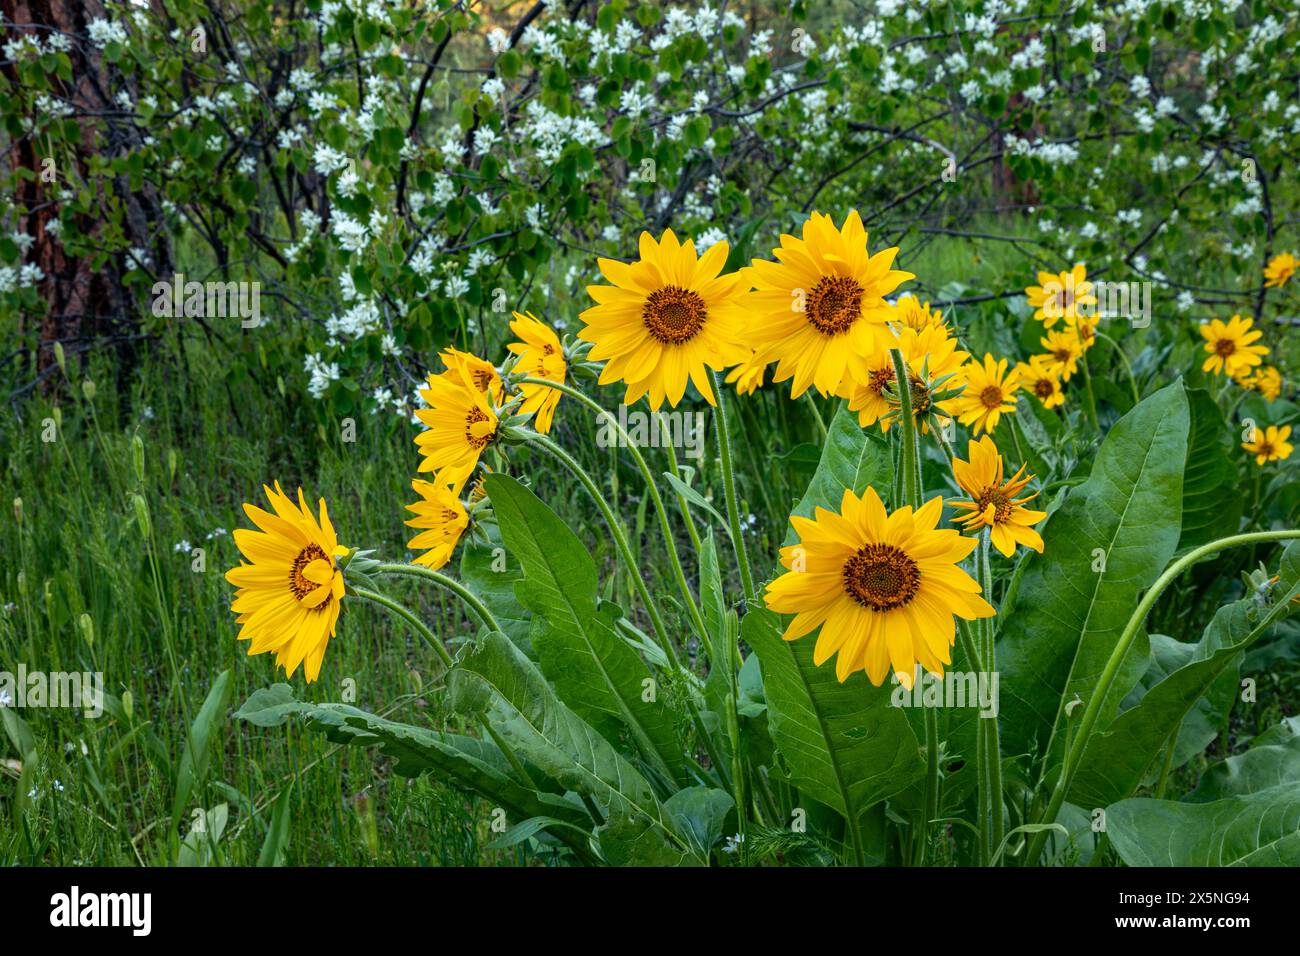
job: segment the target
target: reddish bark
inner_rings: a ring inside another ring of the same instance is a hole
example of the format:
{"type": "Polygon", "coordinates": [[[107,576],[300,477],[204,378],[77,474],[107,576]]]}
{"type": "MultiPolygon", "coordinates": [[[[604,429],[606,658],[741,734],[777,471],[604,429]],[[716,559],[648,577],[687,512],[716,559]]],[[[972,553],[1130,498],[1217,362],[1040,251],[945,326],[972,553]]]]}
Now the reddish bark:
{"type": "MultiPolygon", "coordinates": [[[[122,371],[133,365],[141,315],[122,279],[131,266],[122,253],[115,253],[98,269],[88,256],[72,256],[47,226],[59,216],[58,199],[69,195],[69,185],[84,183],[88,174],[84,158],[93,153],[110,156],[122,153],[138,142],[139,134],[124,118],[99,115],[115,108],[111,97],[122,81],[86,39],[87,23],[98,17],[108,18],[100,0],[0,0],[0,11],[9,27],[7,35],[30,33],[46,42],[54,29],[71,39],[72,83],[57,82],[54,93],[72,107],[81,133],[75,154],[47,158],[37,153],[38,142],[26,136],[11,143],[8,158],[11,168],[33,169],[35,179],[16,179],[17,230],[34,238],[23,261],[38,266],[45,276],[37,287],[47,307],[44,316],[20,316],[20,331],[26,333],[38,321],[40,349],[33,374],[40,375],[54,363],[52,344],[60,341],[69,355],[105,344],[112,345],[122,371]],[[55,159],[55,183],[42,181],[42,160],[55,159]]],[[[156,274],[169,275],[173,272],[168,237],[157,228],[162,218],[157,192],[149,183],[133,194],[125,177],[96,184],[102,204],[110,193],[120,202],[123,232],[132,244],[150,252],[156,274]]],[[[77,231],[94,239],[100,235],[100,215],[79,216],[77,231]]],[[[18,72],[12,64],[3,68],[11,83],[19,85],[18,72]]]]}

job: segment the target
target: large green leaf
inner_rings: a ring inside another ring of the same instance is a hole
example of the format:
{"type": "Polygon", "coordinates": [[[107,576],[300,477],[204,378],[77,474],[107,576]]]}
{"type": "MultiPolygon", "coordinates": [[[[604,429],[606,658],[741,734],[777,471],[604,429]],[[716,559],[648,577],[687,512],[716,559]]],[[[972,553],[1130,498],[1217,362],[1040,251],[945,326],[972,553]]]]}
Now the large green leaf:
{"type": "Polygon", "coordinates": [[[1141,798],[1124,800],[1108,808],[1105,822],[1110,840],[1122,859],[1130,866],[1300,866],[1300,789],[1290,782],[1264,790],[1205,803],[1187,803],[1141,798]]]}
{"type": "Polygon", "coordinates": [[[493,743],[458,734],[447,733],[392,721],[347,705],[332,703],[317,704],[295,700],[291,685],[277,684],[255,691],[234,716],[260,727],[276,727],[295,715],[307,721],[308,726],[334,742],[376,748],[395,761],[394,771],[403,776],[416,776],[429,770],[442,779],[450,779],[504,808],[510,819],[521,821],[536,816],[550,816],[590,828],[593,821],[577,799],[539,791],[518,779],[505,757],[493,743]]]}
{"type": "Polygon", "coordinates": [[[589,553],[576,536],[537,496],[509,476],[494,474],[487,477],[487,489],[508,550],[520,563],[524,577],[515,585],[519,602],[532,613],[532,646],[542,670],[563,702],[606,738],[615,742],[626,734],[635,742],[637,752],[668,778],[685,779],[684,747],[677,737],[673,713],[664,702],[668,696],[646,692],[654,678],[649,667],[617,632],[618,607],[608,602],[597,607],[597,569],[589,553]]]}
{"type": "MultiPolygon", "coordinates": [[[[793,511],[794,515],[811,517],[815,507],[820,506],[838,511],[844,489],[849,488],[860,495],[869,484],[888,502],[893,471],[890,447],[875,431],[866,432],[858,424],[856,412],[850,412],[844,402],[832,420],[817,469],[803,497],[793,511]]],[[[789,529],[785,544],[793,543],[795,533],[789,529]]]]}
{"type": "Polygon", "coordinates": [[[1285,720],[1253,740],[1248,750],[1212,766],[1205,771],[1196,789],[1184,798],[1185,802],[1196,803],[1210,802],[1228,797],[1246,795],[1283,785],[1300,788],[1300,718],[1293,717],[1285,720]]]}
{"type": "MultiPolygon", "coordinates": [[[[1001,622],[1001,639],[998,644],[1003,744],[1006,754],[1049,753],[1057,760],[1063,740],[1058,725],[1065,705],[1076,696],[1087,700],[1142,591],[1154,581],[1175,552],[1181,527],[1182,471],[1186,455],[1188,424],[1187,402],[1181,379],[1148,397],[1115,424],[1100,447],[1088,479],[1071,490],[1043,530],[1045,552],[1030,558],[1021,579],[1014,613],[1001,622]]],[[[1115,713],[1120,700],[1147,668],[1147,642],[1144,635],[1134,643],[1102,713],[1104,720],[1115,713]]]]}
{"type": "MultiPolygon", "coordinates": [[[[1069,799],[1083,807],[1104,807],[1132,794],[1144,780],[1168,740],[1230,668],[1240,661],[1240,655],[1287,611],[1290,597],[1300,592],[1300,543],[1293,542],[1284,550],[1274,604],[1265,608],[1252,596],[1219,609],[1197,645],[1179,645],[1167,638],[1162,639],[1180,648],[1186,662],[1146,691],[1137,704],[1122,712],[1106,729],[1091,739],[1071,787],[1069,799]]],[[[1210,742],[1202,737],[1198,742],[1201,748],[1210,742]]],[[[1234,681],[1229,682],[1228,693],[1232,692],[1234,681]]],[[[1174,765],[1179,763],[1176,749],[1174,765]]]]}
{"type": "Polygon", "coordinates": [[[619,862],[644,862],[658,865],[673,860],[684,862],[691,849],[687,840],[677,832],[646,779],[602,736],[557,697],[537,667],[499,632],[490,632],[449,676],[451,705],[459,712],[484,722],[517,755],[566,788],[589,799],[611,831],[620,834],[619,844],[633,847],[633,855],[619,862]]]}
{"type": "Polygon", "coordinates": [[[695,786],[678,791],[664,803],[665,809],[675,822],[679,831],[685,834],[698,855],[707,858],[715,844],[721,839],[726,821],[735,804],[732,796],[725,791],[705,786],[695,786]]]}
{"type": "MultiPolygon", "coordinates": [[[[902,709],[891,706],[889,687],[873,687],[861,672],[840,683],[831,664],[817,668],[813,663],[814,636],[787,643],[781,636],[781,618],[767,610],[753,609],[742,621],[742,637],[759,656],[770,731],[789,772],[790,780],[798,789],[848,818],[858,818],[867,808],[900,792],[925,772],[918,741],[902,709]]],[[[838,510],[846,487],[859,495],[870,485],[887,498],[893,473],[889,447],[859,428],[855,414],[842,407],[832,421],[817,472],[793,513],[809,517],[817,506],[838,510]]]]}
{"type": "Polygon", "coordinates": [[[833,665],[817,667],[812,664],[814,642],[811,637],[791,642],[783,641],[779,616],[762,609],[754,609],[742,621],[742,637],[760,657],[769,725],[774,741],[789,770],[789,780],[796,788],[848,817],[860,815],[872,805],[897,794],[925,772],[918,740],[902,709],[891,706],[889,687],[873,687],[862,672],[853,674],[843,683],[838,682],[833,665]]]}
{"type": "Polygon", "coordinates": [[[516,597],[515,586],[524,576],[516,557],[507,551],[500,540],[499,530],[489,525],[487,542],[470,541],[463,545],[460,564],[460,578],[487,606],[505,634],[530,656],[533,652],[530,639],[531,617],[516,597]]]}
{"type": "Polygon", "coordinates": [[[1190,419],[1189,439],[1184,476],[1182,530],[1178,548],[1182,552],[1236,531],[1243,504],[1243,496],[1234,492],[1239,477],[1233,458],[1233,431],[1226,422],[1218,405],[1206,389],[1188,389],[1190,419]]]}

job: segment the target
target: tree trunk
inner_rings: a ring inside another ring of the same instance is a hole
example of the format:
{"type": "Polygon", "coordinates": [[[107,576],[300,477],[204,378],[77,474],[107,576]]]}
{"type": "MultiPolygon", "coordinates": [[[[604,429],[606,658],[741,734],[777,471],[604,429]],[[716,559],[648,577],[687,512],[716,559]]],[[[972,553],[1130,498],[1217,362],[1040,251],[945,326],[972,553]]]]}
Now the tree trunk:
{"type": "MultiPolygon", "coordinates": [[[[52,94],[72,107],[80,132],[78,143],[65,143],[63,155],[41,156],[39,141],[28,135],[10,144],[8,159],[11,169],[26,168],[36,172],[34,179],[15,179],[16,230],[33,238],[22,262],[40,267],[44,277],[36,286],[45,305],[44,315],[21,315],[19,328],[25,343],[35,328],[38,338],[36,364],[27,373],[48,387],[55,385],[53,343],[60,342],[68,355],[108,348],[114,356],[119,382],[130,375],[142,335],[141,309],[122,279],[136,265],[127,250],[142,249],[151,260],[146,270],[154,276],[170,276],[174,270],[170,245],[157,190],[148,182],[133,193],[126,177],[91,179],[85,157],[93,153],[108,159],[139,147],[143,136],[130,119],[113,100],[118,91],[129,88],[122,74],[103,61],[98,49],[87,39],[87,24],[96,17],[110,19],[100,0],[0,0],[8,36],[29,34],[46,43],[54,30],[69,38],[73,82],[57,81],[52,94]],[[60,217],[60,202],[84,188],[90,189],[98,207],[76,218],[77,233],[89,237],[91,248],[105,248],[107,259],[97,266],[90,255],[72,255],[48,225],[60,217]],[[98,245],[111,198],[117,199],[123,240],[110,249],[98,245]]],[[[3,68],[10,82],[19,86],[17,69],[12,64],[3,68]]]]}

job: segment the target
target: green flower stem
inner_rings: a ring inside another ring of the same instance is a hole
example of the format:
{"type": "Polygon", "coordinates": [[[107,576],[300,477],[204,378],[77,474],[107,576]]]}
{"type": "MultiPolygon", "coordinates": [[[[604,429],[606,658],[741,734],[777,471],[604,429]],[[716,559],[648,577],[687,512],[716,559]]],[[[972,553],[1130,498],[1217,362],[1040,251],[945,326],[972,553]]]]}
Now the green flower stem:
{"type": "MultiPolygon", "coordinates": [[[[981,730],[985,736],[984,757],[987,762],[988,793],[991,822],[991,849],[1001,846],[1005,835],[1003,790],[1001,766],[1000,733],[996,717],[979,717],[981,730]]],[[[990,529],[986,526],[981,532],[977,552],[977,581],[980,585],[985,600],[992,604],[992,576],[989,558],[990,548],[990,529]]],[[[994,618],[984,618],[977,621],[982,633],[981,659],[986,674],[991,675],[996,671],[996,659],[994,618]]]]}
{"type": "Polygon", "coordinates": [[[1114,339],[1100,331],[1096,331],[1094,336],[1109,343],[1113,349],[1120,357],[1125,368],[1133,397],[1135,405],[1141,402],[1140,393],[1136,381],[1131,362],[1125,352],[1114,339]]]}
{"type": "MultiPolygon", "coordinates": [[[[1096,401],[1091,379],[1087,354],[1085,351],[1080,358],[1085,384],[1088,403],[1087,408],[1090,423],[1094,430],[1099,429],[1096,401]]],[[[1035,839],[1045,841],[1048,831],[1044,830],[1037,834],[1035,839]]]]}
{"type": "MultiPolygon", "coordinates": [[[[711,639],[703,620],[697,601],[688,584],[664,503],[648,465],[640,451],[616,418],[588,396],[576,388],[534,377],[526,377],[520,380],[523,384],[546,384],[583,403],[596,412],[604,420],[609,421],[618,432],[642,475],[660,523],[674,576],[686,606],[687,611],[711,661],[714,655],[711,639]]],[[[647,592],[641,595],[648,608],[652,606],[647,592]]],[[[644,592],[645,586],[638,573],[640,589],[644,592]]],[[[674,474],[676,470],[674,454],[673,461],[674,474]]],[[[681,507],[685,513],[685,505],[682,501],[681,507]]]]}
{"type": "MultiPolygon", "coordinates": [[[[702,542],[685,498],[678,492],[674,491],[674,496],[697,557],[702,552],[702,542]]],[[[675,476],[680,477],[676,452],[671,442],[664,446],[671,472],[675,476]]],[[[662,413],[657,413],[662,428],[668,426],[662,413]]]]}
{"type": "Polygon", "coordinates": [[[920,469],[920,455],[917,428],[912,406],[910,379],[906,363],[900,350],[891,348],[890,353],[894,368],[896,389],[900,404],[899,416],[902,438],[901,470],[903,478],[903,503],[909,505],[915,510],[921,507],[923,496],[920,469]]]}
{"type": "Polygon", "coordinates": [[[738,707],[738,686],[740,663],[738,620],[734,615],[728,613],[724,630],[725,647],[727,659],[725,663],[728,682],[728,703],[725,714],[732,753],[732,773],[733,797],[736,807],[742,864],[749,865],[750,851],[747,838],[748,804],[746,796],[744,754],[741,741],[738,707]]]}
{"type": "MultiPolygon", "coordinates": [[[[899,398],[900,408],[898,417],[901,431],[901,447],[899,457],[899,470],[902,475],[903,504],[909,505],[914,511],[920,508],[923,495],[920,470],[920,456],[917,425],[913,411],[910,379],[906,363],[900,350],[891,348],[890,353],[894,368],[896,390],[899,398]]],[[[927,770],[924,789],[924,817],[918,830],[914,852],[915,865],[925,865],[930,841],[930,823],[938,817],[939,789],[939,739],[937,715],[934,708],[926,707],[924,713],[927,770]]]]}
{"type": "Polygon", "coordinates": [[[493,631],[502,631],[501,627],[487,607],[465,586],[451,577],[420,565],[395,563],[383,563],[375,570],[379,574],[394,574],[418,577],[432,582],[460,597],[471,609],[483,624],[493,631]]]}
{"type": "Polygon", "coordinates": [[[828,437],[828,430],[823,417],[817,405],[814,393],[811,390],[804,393],[807,403],[811,409],[822,440],[824,443],[828,437]]]}
{"type": "MultiPolygon", "coordinates": [[[[1125,656],[1152,607],[1163,592],[1182,572],[1203,558],[1229,548],[1242,545],[1300,539],[1300,530],[1289,530],[1246,533],[1222,538],[1192,550],[1168,567],[1145,594],[1127,623],[1108,659],[1094,692],[1089,699],[1067,754],[1042,823],[1054,823],[1067,794],[1074,775],[1080,764],[1104,703],[1125,656]]],[[[1030,845],[1027,861],[1032,863],[1040,857],[1047,839],[1047,829],[1035,835],[1030,845]]]]}
{"type": "Polygon", "coordinates": [[[1176,750],[1176,744],[1182,725],[1181,719],[1177,724],[1167,740],[1165,757],[1154,794],[1154,798],[1158,800],[1164,797],[1176,750]]]}
{"type": "MultiPolygon", "coordinates": [[[[529,431],[526,439],[551,454],[579,480],[600,510],[627,571],[651,621],[655,635],[669,662],[671,669],[676,673],[685,674],[675,648],[668,636],[662,617],[649,592],[645,579],[633,554],[619,520],[591,477],[579,463],[549,437],[529,431]]],[[[688,696],[686,704],[700,740],[709,756],[711,764],[722,780],[726,783],[729,772],[693,701],[688,696]]]]}
{"type": "Polygon", "coordinates": [[[717,423],[720,464],[723,476],[728,518],[734,548],[741,578],[743,592],[747,602],[756,602],[757,596],[740,522],[732,462],[731,443],[727,415],[727,404],[721,375],[714,370],[712,376],[717,402],[715,417],[717,423]]]}
{"type": "Polygon", "coordinates": [[[442,643],[423,622],[411,611],[393,599],[383,594],[364,587],[349,586],[347,593],[383,607],[390,611],[407,622],[418,635],[437,652],[445,666],[449,668],[454,667],[454,661],[442,643]]]}
{"type": "MultiPolygon", "coordinates": [[[[989,795],[990,786],[987,771],[986,746],[987,742],[981,722],[977,727],[976,747],[978,800],[978,834],[977,857],[981,865],[986,865],[991,854],[988,823],[991,818],[989,795]]],[[[970,622],[957,617],[957,634],[968,665],[978,673],[984,672],[982,652],[978,648],[979,635],[972,635],[970,622]]]]}

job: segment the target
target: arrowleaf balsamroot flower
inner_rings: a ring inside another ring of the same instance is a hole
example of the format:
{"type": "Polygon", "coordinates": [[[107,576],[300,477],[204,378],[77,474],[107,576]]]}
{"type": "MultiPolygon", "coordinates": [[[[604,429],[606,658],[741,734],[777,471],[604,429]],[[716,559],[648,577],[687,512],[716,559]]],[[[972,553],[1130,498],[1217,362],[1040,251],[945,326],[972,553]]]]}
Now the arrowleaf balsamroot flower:
{"type": "Polygon", "coordinates": [[[647,231],[640,238],[640,259],[630,264],[603,258],[598,261],[602,273],[613,285],[588,285],[588,292],[597,304],[580,314],[585,325],[578,337],[594,344],[587,358],[606,362],[598,384],[625,381],[628,387],[624,403],[630,406],[644,394],[655,411],[666,401],[673,407],[681,401],[689,379],[707,402],[716,405],[706,368],[720,370],[748,359],[752,347],[743,341],[747,284],[740,273],[721,275],[730,249],[725,241],[716,243],[698,258],[693,241],[680,242],[671,230],[666,230],[658,243],[647,231]]]}
{"type": "Polygon", "coordinates": [[[1253,430],[1252,441],[1242,443],[1242,447],[1250,454],[1254,456],[1257,464],[1262,466],[1268,462],[1287,459],[1292,454],[1293,446],[1288,440],[1292,432],[1291,426],[1269,426],[1263,430],[1257,427],[1253,430]]]}
{"type": "Polygon", "coordinates": [[[961,423],[970,426],[975,433],[990,432],[996,427],[1001,415],[1013,413],[1016,406],[1015,393],[1021,385],[1014,369],[1008,372],[1008,359],[995,360],[992,355],[987,353],[982,364],[973,360],[964,367],[965,389],[954,405],[961,423]]]}
{"type": "Polygon", "coordinates": [[[729,371],[725,379],[726,383],[734,385],[738,395],[744,395],[752,393],[762,387],[765,375],[766,363],[757,361],[756,353],[748,360],[737,365],[729,371]]]}
{"type": "Polygon", "coordinates": [[[246,514],[260,530],[235,529],[234,540],[246,562],[226,572],[226,580],[238,588],[231,606],[241,628],[237,639],[250,641],[249,655],[275,652],[277,666],[283,666],[290,678],[301,664],[308,683],[316,681],[329,640],[334,634],[345,590],[343,573],[334,560],[350,550],[339,545],[323,497],[319,502],[320,521],[316,521],[299,488],[297,505],[283,493],[277,481],[274,490],[263,487],[274,514],[251,504],[244,504],[246,514]]]}
{"type": "Polygon", "coordinates": [[[1082,264],[1076,264],[1072,270],[1055,275],[1045,272],[1037,272],[1039,285],[1025,288],[1028,304],[1036,309],[1033,318],[1044,322],[1045,329],[1050,329],[1063,318],[1072,325],[1079,314],[1079,306],[1095,306],[1097,302],[1092,284],[1086,280],[1086,267],[1082,264]]]}
{"type": "Polygon", "coordinates": [[[1264,270],[1265,287],[1280,287],[1285,285],[1300,268],[1300,260],[1288,251],[1277,255],[1270,259],[1264,270]]]}
{"type": "Polygon", "coordinates": [[[910,328],[921,331],[931,326],[936,326],[942,329],[946,334],[950,334],[950,330],[943,319],[941,310],[931,310],[929,301],[922,302],[915,295],[907,294],[898,298],[891,321],[902,328],[910,328]]]}
{"type": "MultiPolygon", "coordinates": [[[[531,377],[538,377],[564,384],[567,372],[567,364],[559,338],[551,328],[530,313],[514,312],[511,328],[521,341],[510,343],[507,348],[518,357],[514,370],[531,377]]],[[[538,433],[545,434],[550,431],[555,410],[562,393],[557,390],[534,384],[524,384],[519,387],[524,398],[518,410],[520,414],[534,414],[533,427],[538,433]]]]}
{"type": "Polygon", "coordinates": [[[1047,370],[1060,377],[1063,382],[1067,382],[1077,370],[1078,360],[1082,357],[1084,350],[1074,328],[1057,331],[1049,331],[1045,337],[1040,338],[1040,344],[1046,351],[1042,357],[1047,370]]]}
{"type": "Polygon", "coordinates": [[[427,427],[414,439],[423,457],[418,471],[435,473],[435,482],[449,487],[458,494],[474,470],[485,448],[496,436],[499,418],[487,400],[487,395],[468,379],[462,366],[457,366],[438,376],[429,376],[427,387],[419,392],[430,407],[416,410],[416,417],[427,427]]]}
{"type": "MultiPolygon", "coordinates": [[[[942,387],[944,391],[961,387],[961,368],[969,357],[967,352],[958,350],[956,340],[950,337],[941,325],[930,325],[919,330],[911,327],[902,328],[897,345],[908,367],[913,413],[923,432],[928,433],[928,415],[935,410],[954,414],[954,397],[935,402],[931,384],[948,376],[942,387]]],[[[864,428],[879,421],[883,432],[887,432],[896,419],[900,408],[898,396],[885,394],[885,387],[895,381],[892,357],[887,349],[881,349],[868,359],[865,367],[868,377],[862,383],[847,376],[836,393],[849,399],[849,409],[858,412],[860,426],[864,428]]]]}
{"type": "Polygon", "coordinates": [[[845,488],[838,514],[818,507],[812,519],[793,516],[790,522],[801,540],[781,550],[782,565],[790,570],[766,586],[766,606],[775,612],[795,615],[783,635],[786,640],[795,640],[821,627],[814,651],[814,663],[819,666],[836,654],[836,676],[842,683],[852,672],[862,670],[873,684],[880,687],[891,668],[902,685],[911,689],[917,662],[933,674],[942,675],[955,639],[954,615],[968,620],[996,614],[980,594],[980,586],[958,564],[975,549],[977,542],[953,529],[938,529],[943,500],[936,496],[915,512],[907,505],[888,515],[878,494],[869,486],[862,498],[845,488]]]}
{"type": "Polygon", "coordinates": [[[1234,377],[1236,382],[1245,389],[1259,392],[1267,401],[1272,402],[1280,396],[1283,384],[1281,374],[1275,366],[1264,366],[1256,370],[1248,369],[1234,377]]]}
{"type": "Polygon", "coordinates": [[[492,402],[499,406],[504,400],[504,384],[496,368],[489,362],[471,353],[448,347],[439,356],[448,372],[442,374],[455,373],[488,395],[492,402]]]}
{"type": "Polygon", "coordinates": [[[836,228],[831,217],[814,212],[804,225],[801,238],[782,234],[780,247],[772,251],[778,262],[754,259],[749,273],[756,290],[750,297],[756,317],[749,331],[761,362],[779,361],[773,379],[777,383],[793,377],[792,396],[796,398],[813,385],[824,395],[835,391],[847,373],[857,381],[866,381],[865,361],[895,338],[888,324],[895,316],[895,309],[883,299],[914,274],[891,269],[898,247],[869,255],[868,236],[856,211],[849,214],[842,228],[836,228]]]}
{"type": "Polygon", "coordinates": [[[1028,363],[1017,363],[1016,374],[1023,389],[1031,393],[1048,409],[1064,404],[1064,396],[1059,373],[1052,368],[1050,356],[1036,355],[1031,357],[1028,363]]]}
{"type": "Polygon", "coordinates": [[[469,524],[468,513],[456,493],[444,486],[415,478],[411,485],[421,499],[405,507],[416,516],[406,521],[405,525],[422,530],[406,544],[409,549],[425,551],[412,562],[436,570],[448,564],[456,546],[469,524]]]}
{"type": "Polygon", "coordinates": [[[969,461],[953,458],[953,471],[959,485],[972,499],[968,501],[958,500],[951,502],[955,507],[971,512],[957,521],[969,532],[989,526],[991,543],[1005,556],[1010,557],[1018,543],[1041,553],[1044,547],[1042,537],[1031,527],[1046,518],[1046,512],[1025,509],[1022,505],[1036,497],[1036,493],[1017,499],[1033,476],[1024,475],[1023,465],[1011,479],[1004,480],[1004,463],[993,441],[986,434],[977,442],[972,440],[968,444],[969,461]]]}
{"type": "Polygon", "coordinates": [[[1267,346],[1252,344],[1262,336],[1261,332],[1252,328],[1254,320],[1235,315],[1226,324],[1217,318],[1198,327],[1206,341],[1204,348],[1209,355],[1203,364],[1203,371],[1235,377],[1261,364],[1263,356],[1270,352],[1267,346]]]}

